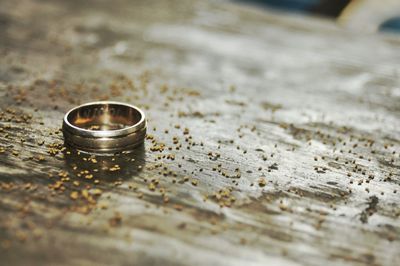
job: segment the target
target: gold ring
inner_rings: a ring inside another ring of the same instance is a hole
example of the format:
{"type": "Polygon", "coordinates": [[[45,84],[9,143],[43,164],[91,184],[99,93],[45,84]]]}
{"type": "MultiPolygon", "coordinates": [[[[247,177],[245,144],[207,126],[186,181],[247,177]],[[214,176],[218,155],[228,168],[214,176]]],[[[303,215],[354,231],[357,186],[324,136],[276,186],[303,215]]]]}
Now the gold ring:
{"type": "Polygon", "coordinates": [[[143,143],[146,133],[147,124],[144,112],[137,107],[129,104],[110,101],[101,101],[97,102],[93,102],[81,105],[72,109],[65,114],[62,127],[65,143],[80,150],[91,152],[116,152],[126,150],[132,150],[143,143]]]}

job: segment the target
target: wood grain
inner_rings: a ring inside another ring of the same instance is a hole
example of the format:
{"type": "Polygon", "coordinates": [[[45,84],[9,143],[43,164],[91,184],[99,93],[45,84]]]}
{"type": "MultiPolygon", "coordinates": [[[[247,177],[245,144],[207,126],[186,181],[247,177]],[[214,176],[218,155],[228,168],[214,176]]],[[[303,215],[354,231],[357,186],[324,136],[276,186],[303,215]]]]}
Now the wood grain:
{"type": "Polygon", "coordinates": [[[360,34],[339,29],[332,21],[273,13],[223,1],[84,1],[6,1],[0,1],[0,255],[2,265],[400,265],[400,259],[400,170],[400,103],[399,36],[360,34]],[[63,147],[63,138],[60,130],[63,114],[77,104],[102,99],[123,101],[143,107],[149,119],[149,133],[144,146],[133,153],[110,156],[93,156],[63,147]]]}

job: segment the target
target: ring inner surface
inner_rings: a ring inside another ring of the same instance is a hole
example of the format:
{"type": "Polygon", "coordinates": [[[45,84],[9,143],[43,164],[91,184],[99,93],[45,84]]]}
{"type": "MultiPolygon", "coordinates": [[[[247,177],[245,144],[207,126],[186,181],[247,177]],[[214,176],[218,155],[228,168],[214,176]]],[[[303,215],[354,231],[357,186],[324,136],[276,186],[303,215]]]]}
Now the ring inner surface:
{"type": "Polygon", "coordinates": [[[89,130],[99,131],[110,130],[117,130],[132,126],[139,122],[141,118],[141,115],[139,111],[131,107],[123,105],[113,104],[95,104],[82,107],[72,111],[67,118],[70,123],[75,126],[81,128],[89,130]]]}

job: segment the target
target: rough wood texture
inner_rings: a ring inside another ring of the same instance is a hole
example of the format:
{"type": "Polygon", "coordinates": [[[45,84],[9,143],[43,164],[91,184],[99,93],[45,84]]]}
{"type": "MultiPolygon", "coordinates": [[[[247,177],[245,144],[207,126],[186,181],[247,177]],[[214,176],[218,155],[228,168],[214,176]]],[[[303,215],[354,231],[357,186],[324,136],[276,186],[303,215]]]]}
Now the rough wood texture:
{"type": "Polygon", "coordinates": [[[400,40],[397,36],[363,35],[342,30],[329,21],[270,13],[222,1],[20,1],[2,0],[0,6],[0,258],[3,265],[400,265],[399,155],[400,149],[400,40]],[[101,158],[63,148],[63,138],[59,131],[64,112],[77,104],[100,99],[111,99],[129,102],[144,107],[149,118],[149,135],[144,147],[134,153],[101,158]]]}

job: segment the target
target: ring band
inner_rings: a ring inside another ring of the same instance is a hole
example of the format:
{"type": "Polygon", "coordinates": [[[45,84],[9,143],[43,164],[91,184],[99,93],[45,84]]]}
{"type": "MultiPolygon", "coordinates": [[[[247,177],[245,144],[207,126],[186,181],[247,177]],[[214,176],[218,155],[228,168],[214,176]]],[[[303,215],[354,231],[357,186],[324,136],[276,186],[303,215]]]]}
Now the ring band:
{"type": "Polygon", "coordinates": [[[147,124],[144,112],[135,106],[124,103],[108,101],[101,101],[97,102],[93,102],[81,105],[72,109],[65,114],[62,128],[65,142],[70,145],[80,150],[91,152],[115,152],[123,150],[131,150],[143,143],[146,133],[147,124]]]}

